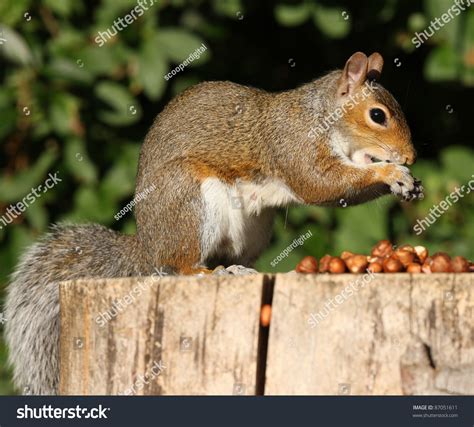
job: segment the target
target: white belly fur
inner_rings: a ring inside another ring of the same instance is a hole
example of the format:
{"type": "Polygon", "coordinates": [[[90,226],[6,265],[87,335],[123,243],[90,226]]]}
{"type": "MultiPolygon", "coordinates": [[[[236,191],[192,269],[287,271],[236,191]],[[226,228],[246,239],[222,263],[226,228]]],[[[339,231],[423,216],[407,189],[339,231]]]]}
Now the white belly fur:
{"type": "Polygon", "coordinates": [[[268,215],[264,208],[269,208],[285,206],[293,202],[302,202],[282,181],[270,179],[258,184],[246,181],[240,181],[230,185],[216,178],[208,178],[201,183],[201,190],[204,204],[201,234],[201,262],[214,255],[220,255],[218,251],[221,242],[228,240],[231,244],[229,256],[245,258],[245,251],[253,252],[259,250],[259,245],[267,243],[269,230],[267,222],[271,222],[272,215],[268,215]]]}

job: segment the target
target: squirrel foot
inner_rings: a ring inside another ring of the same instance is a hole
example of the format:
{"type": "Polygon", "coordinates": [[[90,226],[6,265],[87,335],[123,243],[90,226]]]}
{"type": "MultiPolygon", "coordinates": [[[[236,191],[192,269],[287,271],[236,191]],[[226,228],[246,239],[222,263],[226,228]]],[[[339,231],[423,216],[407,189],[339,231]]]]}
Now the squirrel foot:
{"type": "Polygon", "coordinates": [[[218,275],[241,275],[258,274],[257,270],[240,265],[232,265],[224,269],[224,267],[223,266],[219,266],[214,269],[213,274],[218,275]]]}

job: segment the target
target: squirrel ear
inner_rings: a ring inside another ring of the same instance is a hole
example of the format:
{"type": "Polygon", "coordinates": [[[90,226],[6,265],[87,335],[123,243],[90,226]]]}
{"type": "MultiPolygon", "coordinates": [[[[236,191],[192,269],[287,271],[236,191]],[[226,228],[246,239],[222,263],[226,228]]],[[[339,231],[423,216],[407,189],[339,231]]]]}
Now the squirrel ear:
{"type": "Polygon", "coordinates": [[[380,77],[383,67],[384,62],[382,56],[377,52],[372,53],[368,58],[368,76],[366,76],[372,80],[378,80],[380,77]]]}
{"type": "Polygon", "coordinates": [[[338,91],[339,96],[343,96],[353,92],[355,88],[361,85],[365,82],[367,73],[368,65],[368,58],[364,53],[360,52],[356,52],[350,57],[346,63],[339,82],[338,91]]]}

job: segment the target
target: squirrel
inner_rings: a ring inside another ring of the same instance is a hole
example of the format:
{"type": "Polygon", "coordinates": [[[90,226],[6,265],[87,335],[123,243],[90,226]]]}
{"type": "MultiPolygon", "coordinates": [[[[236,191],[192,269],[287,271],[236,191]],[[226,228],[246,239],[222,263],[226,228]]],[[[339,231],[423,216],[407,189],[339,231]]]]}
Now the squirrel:
{"type": "Polygon", "coordinates": [[[158,267],[175,274],[206,274],[220,265],[252,266],[270,241],[273,219],[277,208],[295,204],[338,206],[343,199],[347,205],[362,203],[392,192],[407,200],[422,197],[423,189],[406,165],[414,164],[416,156],[407,122],[397,100],[378,82],[383,66],[383,58],[378,52],[368,56],[358,51],[348,59],[343,69],[330,72],[320,78],[292,90],[273,93],[228,82],[204,82],[187,89],[170,101],[155,120],[145,139],[140,153],[136,185],[136,195],[157,188],[135,205],[137,235],[123,235],[99,225],[55,225],[49,234],[25,253],[11,278],[6,299],[6,338],[16,386],[33,394],[57,394],[59,379],[59,282],[84,277],[126,277],[152,274],[158,267]]]}

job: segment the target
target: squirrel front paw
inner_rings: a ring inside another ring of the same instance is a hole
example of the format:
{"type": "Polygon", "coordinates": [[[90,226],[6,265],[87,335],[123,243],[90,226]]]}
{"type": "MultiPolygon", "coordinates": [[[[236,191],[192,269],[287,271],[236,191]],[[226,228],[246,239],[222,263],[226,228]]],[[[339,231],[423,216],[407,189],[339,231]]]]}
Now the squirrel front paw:
{"type": "Polygon", "coordinates": [[[414,187],[412,191],[410,192],[408,201],[415,200],[413,199],[423,200],[424,198],[424,188],[422,184],[421,180],[415,178],[414,181],[414,187]]]}
{"type": "Polygon", "coordinates": [[[404,201],[410,201],[416,199],[424,199],[423,188],[421,181],[413,177],[410,171],[407,167],[391,163],[384,165],[383,180],[390,188],[391,192],[402,197],[404,201]]]}

